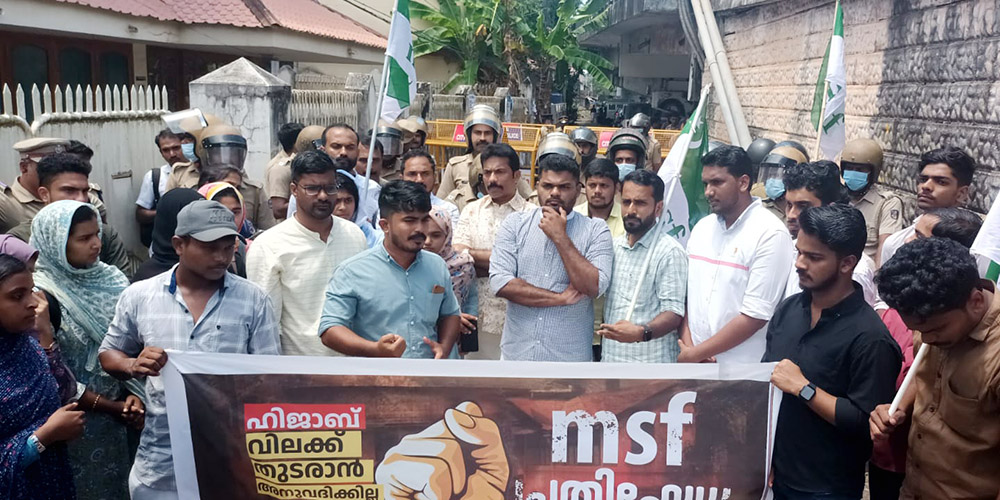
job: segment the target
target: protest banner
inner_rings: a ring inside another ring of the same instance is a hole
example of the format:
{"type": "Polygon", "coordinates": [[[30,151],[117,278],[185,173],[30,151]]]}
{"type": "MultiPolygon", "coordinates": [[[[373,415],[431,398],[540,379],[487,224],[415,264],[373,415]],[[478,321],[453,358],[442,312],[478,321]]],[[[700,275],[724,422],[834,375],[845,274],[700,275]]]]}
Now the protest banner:
{"type": "Polygon", "coordinates": [[[598,500],[708,500],[764,498],[780,394],[768,381],[774,364],[732,365],[675,365],[493,362],[487,361],[280,357],[171,352],[163,374],[177,483],[181,498],[280,498],[598,500]]]}

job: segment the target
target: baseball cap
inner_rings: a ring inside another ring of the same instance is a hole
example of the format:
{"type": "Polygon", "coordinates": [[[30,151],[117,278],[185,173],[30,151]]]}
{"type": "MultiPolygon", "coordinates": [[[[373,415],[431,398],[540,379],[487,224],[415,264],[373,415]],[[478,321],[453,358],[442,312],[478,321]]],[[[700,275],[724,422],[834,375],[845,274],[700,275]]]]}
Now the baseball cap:
{"type": "Polygon", "coordinates": [[[219,202],[208,200],[198,200],[187,205],[181,209],[177,216],[176,236],[189,236],[201,242],[212,242],[224,237],[238,235],[235,224],[235,218],[232,212],[219,202]]]}

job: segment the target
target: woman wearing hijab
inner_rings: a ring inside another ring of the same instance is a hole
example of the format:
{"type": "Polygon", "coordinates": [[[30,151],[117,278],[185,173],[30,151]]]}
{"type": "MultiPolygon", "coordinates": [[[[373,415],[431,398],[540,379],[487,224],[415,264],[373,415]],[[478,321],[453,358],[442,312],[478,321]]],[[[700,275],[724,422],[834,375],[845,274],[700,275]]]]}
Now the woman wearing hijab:
{"type": "Polygon", "coordinates": [[[452,244],[453,232],[451,224],[451,215],[446,211],[438,207],[433,207],[430,213],[433,224],[428,229],[424,246],[425,250],[438,254],[443,258],[448,266],[452,281],[453,291],[460,306],[461,316],[461,332],[466,335],[476,328],[478,309],[478,297],[475,279],[475,271],[471,255],[466,251],[459,253],[455,251],[452,244]]]}
{"type": "Polygon", "coordinates": [[[205,199],[218,202],[225,206],[234,214],[236,226],[240,233],[237,239],[237,247],[230,270],[234,275],[246,278],[246,255],[250,242],[247,238],[255,233],[255,229],[245,216],[245,205],[242,195],[235,186],[226,182],[213,182],[201,186],[198,191],[205,199]]]}
{"type": "Polygon", "coordinates": [[[79,408],[88,412],[84,435],[68,447],[78,499],[128,498],[127,483],[131,462],[125,424],[139,426],[143,406],[139,398],[143,393],[142,386],[136,381],[120,382],[103,371],[98,361],[98,350],[114,314],[118,297],[128,285],[128,280],[119,269],[99,261],[101,246],[101,221],[93,205],[63,199],[41,209],[32,221],[31,243],[39,252],[34,278],[38,287],[52,294],[58,300],[63,322],[55,336],[66,362],[79,382],[86,386],[93,398],[80,397],[79,408]]]}
{"type": "Polygon", "coordinates": [[[76,402],[61,407],[56,381],[52,376],[44,353],[37,341],[27,333],[34,327],[37,298],[32,292],[34,285],[31,273],[23,261],[10,255],[0,255],[0,498],[17,500],[28,499],[75,499],[75,491],[65,442],[77,438],[83,432],[85,419],[76,402]]]}
{"type": "Polygon", "coordinates": [[[164,194],[158,203],[153,225],[151,248],[151,258],[139,266],[133,278],[133,282],[141,281],[160,274],[169,270],[178,263],[179,259],[173,247],[172,240],[176,229],[177,215],[183,207],[192,202],[203,198],[196,190],[185,188],[175,188],[164,194]]]}

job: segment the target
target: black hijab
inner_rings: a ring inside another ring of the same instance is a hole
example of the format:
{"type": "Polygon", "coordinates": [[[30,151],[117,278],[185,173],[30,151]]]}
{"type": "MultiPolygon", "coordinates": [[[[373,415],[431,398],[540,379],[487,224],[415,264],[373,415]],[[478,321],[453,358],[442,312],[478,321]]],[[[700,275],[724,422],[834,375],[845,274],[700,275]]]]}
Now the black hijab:
{"type": "Polygon", "coordinates": [[[179,259],[174,250],[172,243],[172,238],[176,230],[177,216],[180,210],[187,205],[195,201],[205,198],[193,189],[181,188],[175,188],[164,194],[159,200],[153,224],[151,248],[152,256],[138,268],[133,279],[133,283],[147,279],[167,271],[178,263],[179,259]]]}

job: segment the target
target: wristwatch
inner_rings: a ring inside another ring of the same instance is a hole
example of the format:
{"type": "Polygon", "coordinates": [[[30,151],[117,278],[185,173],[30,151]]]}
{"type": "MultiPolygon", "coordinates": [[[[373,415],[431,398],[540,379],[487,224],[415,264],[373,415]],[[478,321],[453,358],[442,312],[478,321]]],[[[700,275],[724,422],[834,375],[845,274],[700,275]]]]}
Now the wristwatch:
{"type": "Polygon", "coordinates": [[[816,387],[814,383],[809,383],[801,389],[798,395],[800,399],[807,403],[812,400],[816,393],[816,387]]]}
{"type": "Polygon", "coordinates": [[[648,325],[643,325],[643,336],[642,341],[645,342],[652,340],[653,332],[649,325],[647,324],[648,325]]]}
{"type": "Polygon", "coordinates": [[[35,448],[39,454],[43,453],[46,449],[46,448],[39,440],[35,434],[31,434],[28,439],[28,442],[34,445],[35,448]]]}

